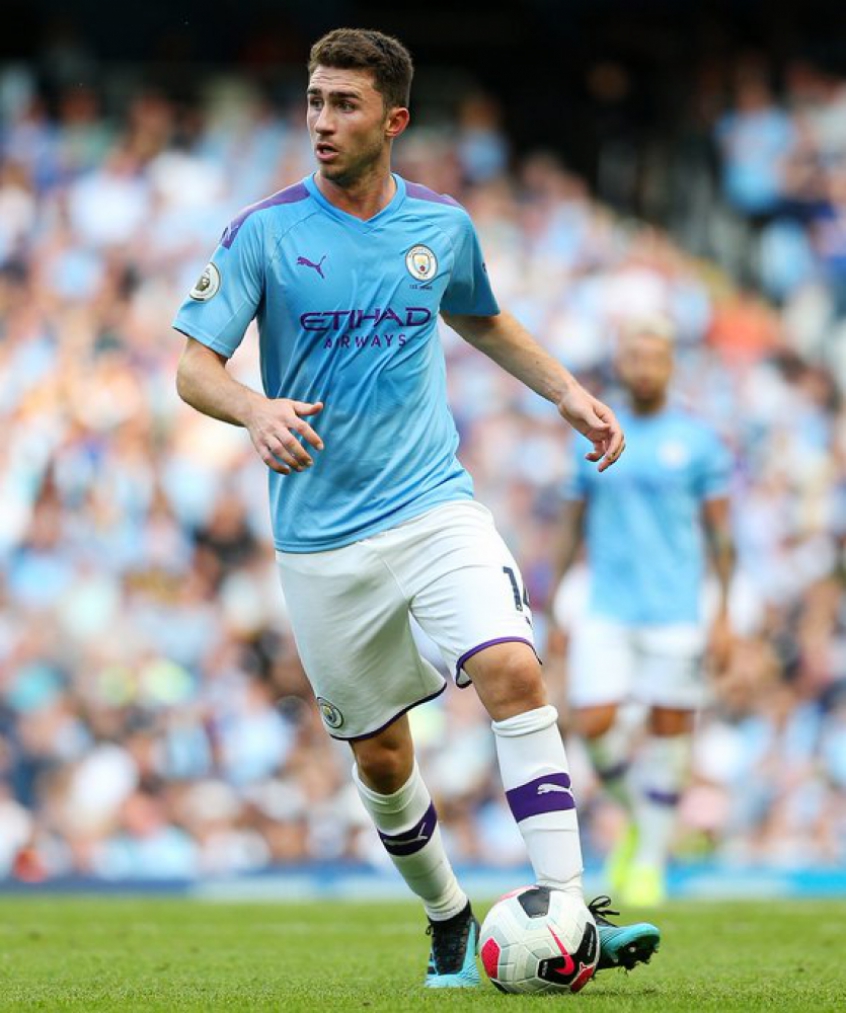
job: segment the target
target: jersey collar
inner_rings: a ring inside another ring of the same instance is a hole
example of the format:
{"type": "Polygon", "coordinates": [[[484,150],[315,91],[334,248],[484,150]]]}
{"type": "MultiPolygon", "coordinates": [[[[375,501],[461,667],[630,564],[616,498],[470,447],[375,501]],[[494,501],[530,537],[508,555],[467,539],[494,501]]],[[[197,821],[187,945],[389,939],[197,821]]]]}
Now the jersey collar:
{"type": "Polygon", "coordinates": [[[363,232],[368,232],[379,226],[396,213],[406,198],[406,185],[404,179],[396,173],[391,173],[396,185],[396,191],[390,202],[375,215],[367,220],[363,220],[338,208],[329,201],[325,197],[320,191],[314,179],[314,174],[306,177],[303,182],[309,193],[326,213],[347,225],[363,232]]]}

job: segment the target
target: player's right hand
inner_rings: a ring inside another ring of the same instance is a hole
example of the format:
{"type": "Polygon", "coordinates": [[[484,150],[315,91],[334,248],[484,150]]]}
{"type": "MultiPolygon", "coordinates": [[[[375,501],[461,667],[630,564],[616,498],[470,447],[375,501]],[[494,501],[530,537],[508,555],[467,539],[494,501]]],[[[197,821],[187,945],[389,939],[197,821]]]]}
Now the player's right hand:
{"type": "Polygon", "coordinates": [[[318,415],[323,409],[323,402],[309,403],[285,398],[271,399],[258,395],[254,401],[246,427],[256,450],[264,463],[279,474],[288,475],[292,471],[301,472],[311,467],[314,461],[301,439],[317,450],[323,450],[324,443],[305,418],[318,415]]]}

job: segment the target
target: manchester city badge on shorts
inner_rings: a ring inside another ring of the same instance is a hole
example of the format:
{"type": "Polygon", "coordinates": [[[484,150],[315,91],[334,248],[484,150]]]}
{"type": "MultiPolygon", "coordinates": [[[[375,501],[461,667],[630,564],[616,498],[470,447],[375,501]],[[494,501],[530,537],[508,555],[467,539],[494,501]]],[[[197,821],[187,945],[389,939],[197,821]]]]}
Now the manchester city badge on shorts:
{"type": "Polygon", "coordinates": [[[437,259],[433,251],[423,244],[417,244],[407,252],[405,261],[408,272],[418,281],[429,281],[436,275],[438,264],[437,259]]]}
{"type": "Polygon", "coordinates": [[[210,262],[203,271],[199,279],[189,293],[191,298],[198,301],[206,301],[212,298],[219,291],[221,283],[221,276],[219,270],[215,264],[210,262]]]}
{"type": "Polygon", "coordinates": [[[318,696],[316,699],[323,721],[329,728],[336,729],[341,727],[344,722],[344,717],[338,708],[326,699],[318,696]]]}

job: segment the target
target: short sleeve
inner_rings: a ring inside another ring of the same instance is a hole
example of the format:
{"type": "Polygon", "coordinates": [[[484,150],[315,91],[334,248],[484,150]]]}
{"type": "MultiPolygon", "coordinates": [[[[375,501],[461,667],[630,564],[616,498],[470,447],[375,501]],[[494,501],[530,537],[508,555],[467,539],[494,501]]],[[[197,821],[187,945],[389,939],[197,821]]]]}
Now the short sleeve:
{"type": "Polygon", "coordinates": [[[475,229],[469,217],[463,215],[462,227],[455,243],[454,262],[450,279],[441,303],[441,308],[448,313],[463,315],[492,316],[499,313],[499,308],[491,288],[481,249],[475,229]]]}
{"type": "Polygon", "coordinates": [[[262,234],[258,216],[252,215],[236,228],[227,228],[213,256],[177,313],[173,323],[174,328],[229,358],[235,352],[258,309],[264,293],[264,265],[262,234]]]}
{"type": "Polygon", "coordinates": [[[716,499],[729,495],[732,466],[731,456],[727,448],[714,431],[705,430],[697,470],[696,484],[698,494],[702,500],[716,499]]]}

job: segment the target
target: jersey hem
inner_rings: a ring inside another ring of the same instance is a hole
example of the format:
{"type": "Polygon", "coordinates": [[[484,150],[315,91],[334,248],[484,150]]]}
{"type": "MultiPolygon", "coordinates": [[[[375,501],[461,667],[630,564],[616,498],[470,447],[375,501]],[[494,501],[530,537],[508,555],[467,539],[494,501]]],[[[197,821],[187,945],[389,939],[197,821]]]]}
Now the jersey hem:
{"type": "Polygon", "coordinates": [[[303,554],[327,551],[343,548],[382,532],[390,530],[439,506],[453,502],[475,501],[472,494],[462,494],[415,503],[413,507],[408,507],[391,514],[386,518],[361,529],[353,534],[306,546],[301,543],[294,545],[274,539],[275,550],[280,553],[303,554]]]}

